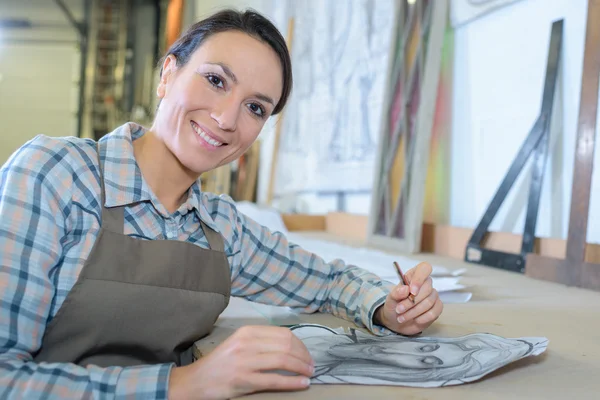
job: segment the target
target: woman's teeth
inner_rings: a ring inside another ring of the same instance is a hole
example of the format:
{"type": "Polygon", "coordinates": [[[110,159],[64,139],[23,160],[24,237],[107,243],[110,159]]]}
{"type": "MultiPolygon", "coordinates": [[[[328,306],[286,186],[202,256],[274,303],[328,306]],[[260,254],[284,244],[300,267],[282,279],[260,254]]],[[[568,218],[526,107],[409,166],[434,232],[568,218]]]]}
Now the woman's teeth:
{"type": "Polygon", "coordinates": [[[224,144],[212,138],[196,125],[192,123],[192,126],[194,130],[204,141],[213,146],[218,147],[224,144]]]}

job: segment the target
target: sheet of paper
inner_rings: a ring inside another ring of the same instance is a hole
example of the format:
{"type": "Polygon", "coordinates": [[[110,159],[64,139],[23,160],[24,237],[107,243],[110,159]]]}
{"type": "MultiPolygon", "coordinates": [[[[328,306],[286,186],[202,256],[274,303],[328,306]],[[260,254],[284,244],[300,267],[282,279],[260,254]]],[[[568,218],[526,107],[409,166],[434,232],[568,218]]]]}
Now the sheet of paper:
{"type": "Polygon", "coordinates": [[[450,291],[448,292],[444,292],[439,294],[441,302],[445,304],[458,303],[465,303],[471,300],[472,296],[472,292],[464,292],[450,291]]]}
{"type": "Polygon", "coordinates": [[[435,337],[407,337],[399,335],[380,337],[364,333],[351,328],[346,332],[341,328],[334,329],[314,324],[301,324],[290,328],[306,345],[315,363],[315,372],[311,380],[313,384],[343,384],[388,385],[423,387],[435,387],[457,385],[478,380],[490,373],[506,365],[522,358],[539,355],[545,351],[549,342],[546,337],[532,337],[506,338],[486,333],[476,333],[460,337],[439,338],[435,337]]]}

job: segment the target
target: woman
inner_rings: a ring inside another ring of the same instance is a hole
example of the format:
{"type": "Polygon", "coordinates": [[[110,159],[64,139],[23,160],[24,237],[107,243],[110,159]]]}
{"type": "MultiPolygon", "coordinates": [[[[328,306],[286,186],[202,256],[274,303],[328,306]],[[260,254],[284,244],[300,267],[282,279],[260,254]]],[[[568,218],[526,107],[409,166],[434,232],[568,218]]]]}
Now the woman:
{"type": "Polygon", "coordinates": [[[330,263],[286,241],[282,234],[272,232],[237,212],[231,198],[200,192],[199,175],[236,159],[255,141],[267,118],[281,111],[293,85],[290,58],[282,36],[270,22],[255,12],[223,11],[192,26],[168,51],[161,64],[161,76],[157,91],[160,102],[153,125],[148,129],[129,122],[96,142],[86,139],[37,137],[22,146],[1,169],[0,192],[0,398],[135,396],[157,398],[226,398],[262,390],[297,390],[307,387],[314,366],[306,348],[288,329],[276,327],[247,327],[239,330],[207,357],[192,363],[189,349],[193,342],[206,335],[232,295],[263,303],[293,307],[304,312],[328,312],[350,320],[376,334],[416,334],[430,325],[441,313],[442,305],[430,282],[431,267],[424,263],[407,272],[415,302],[408,301],[409,287],[396,287],[361,269],[336,261],[330,263]],[[264,372],[270,370],[286,370],[287,376],[264,372]]]}

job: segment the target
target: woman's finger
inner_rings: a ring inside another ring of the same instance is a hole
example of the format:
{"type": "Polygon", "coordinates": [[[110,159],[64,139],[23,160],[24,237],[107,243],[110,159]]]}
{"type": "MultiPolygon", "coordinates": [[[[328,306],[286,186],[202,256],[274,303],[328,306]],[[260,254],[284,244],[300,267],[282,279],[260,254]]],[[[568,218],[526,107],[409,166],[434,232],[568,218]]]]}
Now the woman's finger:
{"type": "Polygon", "coordinates": [[[276,373],[255,373],[248,376],[248,383],[252,385],[252,391],[293,391],[305,389],[310,386],[310,379],[304,376],[287,376],[276,373]]]}
{"type": "Polygon", "coordinates": [[[401,284],[400,284],[394,288],[390,293],[392,300],[399,302],[407,298],[410,293],[409,291],[409,287],[405,285],[401,284]]]}
{"type": "Polygon", "coordinates": [[[410,299],[407,298],[399,302],[399,303],[396,307],[396,311],[398,314],[402,314],[415,307],[422,301],[430,295],[433,289],[432,282],[431,278],[428,278],[423,285],[419,293],[415,298],[414,304],[410,299]]]}
{"type": "Polygon", "coordinates": [[[247,349],[250,348],[255,352],[260,353],[283,352],[295,357],[308,364],[313,364],[312,357],[303,342],[290,330],[284,327],[264,326],[256,326],[251,328],[245,327],[239,330],[243,330],[240,334],[242,339],[238,345],[247,349]]]}
{"type": "Polygon", "coordinates": [[[417,296],[421,287],[430,276],[432,272],[432,267],[429,263],[421,262],[415,267],[408,271],[407,270],[406,277],[410,283],[410,290],[411,294],[417,296]]]}
{"type": "Polygon", "coordinates": [[[421,326],[427,326],[429,325],[439,318],[443,310],[443,305],[442,301],[438,298],[432,308],[415,319],[415,323],[421,326]]]}
{"type": "Polygon", "coordinates": [[[284,352],[275,352],[271,353],[262,353],[259,355],[253,355],[249,354],[247,362],[253,371],[269,371],[278,370],[285,371],[308,377],[312,376],[314,372],[314,367],[310,364],[304,362],[299,359],[284,352]]]}
{"type": "Polygon", "coordinates": [[[437,292],[434,288],[432,290],[428,297],[427,297],[418,303],[412,308],[403,314],[398,315],[397,319],[399,323],[403,323],[414,319],[427,312],[433,308],[435,304],[439,297],[437,292]]]}

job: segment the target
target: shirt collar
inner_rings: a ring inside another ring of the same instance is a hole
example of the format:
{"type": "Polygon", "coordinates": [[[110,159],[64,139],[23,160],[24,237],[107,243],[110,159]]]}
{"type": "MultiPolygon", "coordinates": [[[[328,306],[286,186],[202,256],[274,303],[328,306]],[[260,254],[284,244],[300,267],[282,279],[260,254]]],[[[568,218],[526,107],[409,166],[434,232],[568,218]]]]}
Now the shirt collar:
{"type": "MultiPolygon", "coordinates": [[[[134,156],[133,141],[144,135],[147,129],[133,122],[128,122],[101,138],[99,142],[100,152],[103,163],[103,169],[106,195],[105,206],[110,207],[124,206],[146,201],[151,202],[160,214],[166,217],[170,216],[165,207],[160,203],[143,177],[134,156]]],[[[189,188],[187,200],[176,210],[182,215],[193,209],[200,211],[200,215],[204,221],[209,212],[201,204],[200,198],[201,194],[200,180],[198,180],[189,188]]]]}

